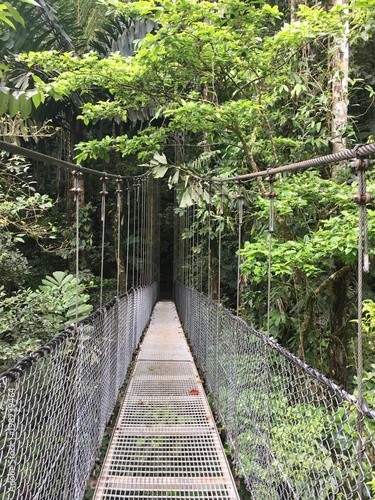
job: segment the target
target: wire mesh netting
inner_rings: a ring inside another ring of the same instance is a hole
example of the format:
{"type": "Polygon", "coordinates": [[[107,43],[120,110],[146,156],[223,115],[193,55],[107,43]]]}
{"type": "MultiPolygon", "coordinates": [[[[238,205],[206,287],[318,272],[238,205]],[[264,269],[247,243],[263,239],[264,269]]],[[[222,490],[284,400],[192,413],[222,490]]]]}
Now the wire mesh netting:
{"type": "Polygon", "coordinates": [[[214,399],[217,413],[225,428],[236,466],[254,499],[305,499],[371,499],[371,489],[369,483],[373,477],[375,462],[374,434],[375,430],[375,412],[365,408],[360,408],[356,399],[263,334],[257,331],[210,299],[194,290],[178,284],[176,288],[176,305],[185,330],[190,341],[199,369],[214,399]]]}
{"type": "Polygon", "coordinates": [[[15,365],[12,369],[0,375],[1,404],[0,411],[0,496],[1,500],[26,499],[72,499],[77,500],[83,497],[88,476],[96,458],[106,425],[113,410],[120,388],[123,383],[134,352],[145,328],[158,295],[158,288],[155,284],[138,288],[111,302],[78,324],[77,329],[72,327],[61,333],[43,347],[15,365]]]}

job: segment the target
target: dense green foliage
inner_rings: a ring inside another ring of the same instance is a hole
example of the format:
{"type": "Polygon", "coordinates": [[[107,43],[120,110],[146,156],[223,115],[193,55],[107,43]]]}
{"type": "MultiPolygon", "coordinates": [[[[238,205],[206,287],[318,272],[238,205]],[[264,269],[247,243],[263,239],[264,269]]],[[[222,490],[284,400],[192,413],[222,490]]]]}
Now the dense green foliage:
{"type": "MultiPolygon", "coordinates": [[[[263,169],[329,152],[334,145],[370,140],[375,135],[373,57],[364,57],[373,49],[375,24],[373,0],[353,0],[347,8],[336,3],[300,5],[294,13],[287,4],[250,3],[241,0],[201,1],[175,0],[126,2],[106,0],[95,5],[105,16],[95,19],[91,1],[71,2],[52,1],[39,9],[43,20],[54,26],[54,36],[45,37],[42,44],[35,34],[19,43],[10,27],[1,51],[9,50],[0,97],[0,109],[8,128],[17,121],[20,137],[31,136],[31,123],[45,136],[37,148],[64,157],[118,173],[139,172],[138,161],[152,166],[156,177],[168,179],[169,186],[177,188],[181,221],[192,204],[197,208],[194,224],[183,233],[194,254],[191,263],[196,287],[202,280],[198,278],[200,266],[210,264],[217,281],[218,239],[222,238],[222,297],[231,308],[235,305],[237,252],[238,186],[227,185],[210,193],[207,182],[195,180],[192,175],[224,177],[263,169]],[[339,54],[351,49],[350,71],[337,71],[339,54]],[[338,126],[334,108],[339,100],[349,113],[338,126]],[[207,242],[207,223],[211,242],[207,242]]],[[[357,189],[355,175],[342,166],[318,172],[285,175],[277,180],[276,227],[272,245],[272,288],[271,335],[344,386],[352,383],[356,365],[354,296],[356,283],[357,211],[350,199],[357,189]]],[[[62,267],[72,271],[75,243],[69,181],[61,176],[56,183],[34,166],[30,173],[51,196],[61,200],[53,208],[43,194],[33,193],[32,201],[50,212],[34,222],[23,218],[29,202],[25,192],[18,200],[18,207],[2,226],[8,235],[1,240],[5,253],[12,253],[12,265],[3,266],[9,292],[23,284],[11,277],[15,268],[33,274],[40,249],[22,254],[22,244],[13,239],[19,233],[35,238],[56,237],[55,244],[44,242],[54,259],[48,274],[62,267]],[[27,266],[25,254],[32,264],[27,266]]],[[[268,202],[263,198],[269,187],[261,180],[243,186],[245,216],[242,248],[241,313],[259,328],[266,326],[267,236],[268,202]]],[[[84,188],[90,203],[81,206],[82,258],[88,272],[98,276],[99,244],[99,216],[95,200],[97,186],[87,178],[84,188]]],[[[31,27],[36,17],[31,5],[19,3],[22,25],[31,27]]],[[[113,250],[108,262],[107,278],[113,278],[113,250]]],[[[373,275],[369,273],[366,294],[372,296],[373,275]]],[[[374,371],[366,352],[366,374],[374,371]]],[[[373,214],[369,213],[371,243],[373,214]]],[[[213,275],[213,294],[218,286],[213,275]]],[[[107,230],[110,242],[114,236],[107,230]]]]}
{"type": "MultiPolygon", "coordinates": [[[[5,370],[10,364],[14,363],[28,352],[36,349],[49,340],[54,335],[76,320],[76,287],[75,276],[62,272],[54,272],[52,276],[47,276],[35,291],[29,288],[19,289],[17,293],[7,296],[4,291],[0,291],[0,297],[1,301],[0,312],[2,320],[0,330],[0,371],[5,370]]],[[[92,308],[88,303],[89,295],[84,293],[85,287],[79,284],[78,291],[78,319],[81,320],[91,312],[92,308]]]]}
{"type": "MultiPolygon", "coordinates": [[[[1,137],[57,157],[116,174],[135,174],[151,166],[155,177],[164,182],[165,207],[160,216],[163,226],[162,250],[167,268],[180,257],[175,277],[217,298],[235,311],[238,293],[239,314],[258,329],[266,330],[283,345],[355,394],[357,361],[356,320],[358,206],[350,200],[359,188],[355,171],[344,164],[278,176],[275,181],[275,230],[269,238],[269,184],[261,179],[243,184],[227,183],[220,186],[207,180],[262,170],[332,152],[337,147],[375,140],[375,38],[375,0],[353,0],[346,5],[333,1],[300,3],[295,11],[289,3],[239,0],[160,0],[140,1],[100,0],[17,0],[0,4],[0,115],[1,137]],[[271,238],[271,284],[270,322],[267,326],[267,279],[271,238]],[[242,236],[238,243],[239,211],[243,200],[242,236]],[[173,224],[180,229],[181,242],[172,242],[173,224]],[[166,194],[167,187],[177,194],[178,209],[166,194]],[[337,125],[337,103],[346,111],[337,125]],[[340,56],[350,55],[348,71],[340,56]],[[238,254],[241,262],[240,284],[237,275],[238,254]]],[[[75,241],[76,230],[71,178],[53,167],[3,155],[0,166],[0,372],[76,320],[75,241]]],[[[314,475],[321,479],[328,498],[337,495],[328,478],[341,473],[332,457],[342,441],[335,431],[340,414],[330,414],[317,403],[289,400],[288,387],[280,384],[275,371],[269,396],[272,423],[271,446],[300,487],[314,475]],[[334,436],[335,443],[322,442],[325,435],[334,436]],[[295,433],[305,436],[296,447],[295,433]]],[[[78,288],[79,320],[97,306],[101,251],[100,186],[97,179],[87,176],[81,179],[80,222],[80,284],[78,288]]],[[[371,407],[375,407],[374,209],[369,205],[370,272],[365,276],[364,333],[364,394],[371,407]]],[[[124,265],[128,238],[124,236],[116,257],[116,186],[109,181],[105,243],[105,299],[116,293],[116,258],[124,265]]],[[[240,444],[260,446],[245,409],[266,405],[249,388],[251,383],[240,375],[236,381],[243,389],[235,410],[245,424],[236,437],[240,444]]],[[[246,475],[263,473],[253,455],[240,456],[246,475]]],[[[242,366],[256,362],[248,354],[235,358],[242,366]]],[[[352,461],[355,449],[339,449],[344,460],[352,461]]],[[[375,174],[368,172],[368,191],[375,193],[375,174]]],[[[228,371],[233,363],[225,354],[221,361],[228,371]]],[[[226,402],[229,394],[222,387],[219,396],[226,402]]],[[[347,431],[356,428],[353,420],[347,431]]]]}

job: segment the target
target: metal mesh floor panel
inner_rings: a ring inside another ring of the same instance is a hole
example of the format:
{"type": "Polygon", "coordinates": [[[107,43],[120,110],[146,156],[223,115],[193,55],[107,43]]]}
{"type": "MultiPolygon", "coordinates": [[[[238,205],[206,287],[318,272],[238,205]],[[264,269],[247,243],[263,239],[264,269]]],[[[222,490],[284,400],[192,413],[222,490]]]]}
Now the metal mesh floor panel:
{"type": "Polygon", "coordinates": [[[186,435],[178,435],[122,436],[116,438],[116,447],[111,456],[111,460],[108,467],[108,473],[112,476],[181,477],[223,477],[222,466],[219,456],[216,452],[216,444],[211,435],[203,436],[190,436],[186,435]]]}
{"type": "MultiPolygon", "coordinates": [[[[161,360],[166,361],[185,361],[183,360],[190,361],[191,359],[191,354],[187,349],[185,352],[179,348],[175,349],[167,348],[163,349],[158,346],[150,346],[143,349],[140,355],[139,360],[145,360],[152,359],[153,356],[155,356],[161,360]]],[[[157,341],[157,339],[155,343],[159,341],[157,341]]]]}
{"type": "Polygon", "coordinates": [[[148,380],[146,384],[144,380],[134,380],[129,391],[131,397],[143,397],[154,398],[154,397],[166,399],[177,396],[189,396],[191,391],[199,390],[194,380],[185,379],[183,380],[165,380],[156,376],[154,380],[148,380]]]}
{"type": "Polygon", "coordinates": [[[143,427],[147,433],[146,426],[159,426],[163,427],[167,425],[172,426],[212,426],[212,420],[211,415],[206,406],[201,400],[184,399],[172,401],[171,400],[159,401],[129,401],[121,413],[118,426],[121,427],[132,427],[136,425],[143,427]]]}
{"type": "Polygon", "coordinates": [[[207,489],[195,491],[191,490],[181,490],[177,491],[165,490],[151,490],[147,491],[143,490],[124,490],[106,489],[102,496],[103,500],[113,500],[121,498],[126,499],[131,499],[135,498],[140,499],[151,499],[155,498],[169,500],[173,497],[175,499],[192,499],[196,498],[203,499],[222,499],[231,500],[234,498],[232,493],[226,489],[225,485],[222,485],[214,489],[208,490],[207,489]]]}
{"type": "Polygon", "coordinates": [[[191,354],[183,333],[173,304],[168,302],[159,302],[155,308],[151,323],[143,341],[111,441],[94,496],[95,500],[158,498],[196,498],[239,499],[209,406],[191,354]]]}
{"type": "Polygon", "coordinates": [[[152,379],[157,376],[169,379],[170,378],[176,379],[183,378],[190,378],[199,377],[193,362],[188,362],[184,363],[171,361],[170,362],[148,361],[143,361],[139,360],[134,371],[134,375],[139,379],[150,378],[152,379]]]}

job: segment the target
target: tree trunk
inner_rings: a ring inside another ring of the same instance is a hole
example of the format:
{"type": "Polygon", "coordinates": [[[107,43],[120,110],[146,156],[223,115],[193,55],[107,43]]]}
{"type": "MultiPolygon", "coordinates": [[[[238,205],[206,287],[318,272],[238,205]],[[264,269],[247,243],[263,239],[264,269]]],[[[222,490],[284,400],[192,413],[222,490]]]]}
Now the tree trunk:
{"type": "MultiPolygon", "coordinates": [[[[349,32],[349,22],[344,20],[341,36],[334,39],[332,42],[333,47],[330,60],[330,72],[332,84],[332,113],[330,125],[331,145],[331,153],[337,153],[346,147],[345,133],[347,128],[348,116],[348,85],[349,63],[349,46],[348,42],[349,32]]],[[[346,0],[332,0],[332,6],[340,5],[346,7],[346,0]]]]}
{"type": "Polygon", "coordinates": [[[292,23],[297,21],[296,11],[297,11],[298,4],[298,0],[291,0],[290,3],[290,19],[292,23]]]}
{"type": "MultiPolygon", "coordinates": [[[[341,36],[336,37],[332,42],[333,47],[330,62],[330,70],[332,85],[332,113],[330,125],[331,145],[331,153],[337,153],[346,148],[346,139],[345,135],[348,122],[348,88],[349,66],[349,21],[343,20],[341,36]]],[[[338,381],[341,385],[345,386],[347,374],[347,347],[348,343],[346,309],[348,285],[348,275],[345,271],[332,284],[332,302],[330,314],[330,336],[328,349],[329,371],[329,376],[338,381]]],[[[346,0],[332,0],[332,6],[347,6],[346,0]]],[[[332,170],[332,176],[336,177],[340,167],[338,163],[332,170]]],[[[343,263],[337,263],[336,272],[343,268],[343,263]]]]}

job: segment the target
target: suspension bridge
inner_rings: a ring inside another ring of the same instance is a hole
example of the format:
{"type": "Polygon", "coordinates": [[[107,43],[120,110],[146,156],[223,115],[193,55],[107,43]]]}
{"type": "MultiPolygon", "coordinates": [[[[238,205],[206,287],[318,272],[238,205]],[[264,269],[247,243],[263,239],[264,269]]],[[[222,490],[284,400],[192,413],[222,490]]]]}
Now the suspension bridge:
{"type": "MultiPolygon", "coordinates": [[[[174,302],[160,301],[158,258],[159,254],[157,192],[156,184],[149,175],[128,178],[97,172],[101,179],[102,221],[104,234],[108,178],[116,181],[118,246],[122,236],[120,220],[125,220],[125,233],[138,243],[127,247],[124,267],[118,258],[117,295],[105,305],[101,291],[99,309],[82,321],[78,321],[0,375],[1,398],[0,417],[0,498],[6,500],[27,499],[84,499],[90,474],[97,461],[104,434],[125,381],[126,389],[94,493],[95,500],[146,498],[210,498],[235,499],[240,498],[232,471],[243,480],[252,499],[370,499],[375,461],[374,433],[375,412],[368,407],[361,393],[361,359],[358,360],[358,398],[354,397],[263,333],[246,324],[237,314],[229,311],[210,296],[210,268],[207,273],[208,294],[198,290],[189,280],[194,250],[182,237],[184,223],[180,219],[176,225],[174,302]],[[217,425],[224,434],[232,461],[229,465],[217,425]],[[119,284],[122,278],[127,291],[122,294],[119,284]]],[[[270,233],[272,228],[273,199],[272,174],[356,158],[360,190],[355,199],[359,206],[358,282],[362,283],[363,264],[366,259],[362,233],[366,233],[366,205],[368,198],[364,173],[368,155],[375,152],[375,144],[312,160],[224,180],[229,183],[247,181],[258,176],[270,176],[270,233]]],[[[57,165],[74,171],[72,192],[76,203],[76,245],[79,249],[79,175],[87,171],[94,176],[93,171],[1,142],[2,149],[57,165]]],[[[76,258],[77,284],[79,279],[79,253],[77,249],[76,258]]],[[[359,348],[361,344],[361,314],[359,310],[359,348]]],[[[101,273],[103,278],[104,248],[103,244],[101,273]]],[[[363,298],[358,287],[359,305],[363,298]]],[[[240,219],[243,206],[239,205],[240,219]]]]}

